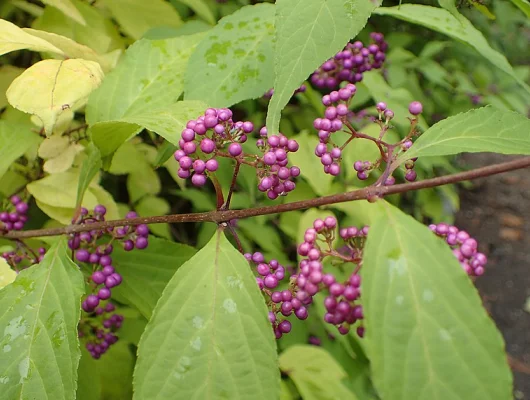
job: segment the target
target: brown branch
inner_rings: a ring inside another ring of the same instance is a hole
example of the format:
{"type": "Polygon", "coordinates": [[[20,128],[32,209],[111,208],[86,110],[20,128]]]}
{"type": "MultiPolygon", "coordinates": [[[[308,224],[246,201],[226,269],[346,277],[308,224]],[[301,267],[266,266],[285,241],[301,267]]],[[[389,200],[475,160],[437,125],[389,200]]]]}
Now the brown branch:
{"type": "Polygon", "coordinates": [[[371,186],[361,189],[343,193],[306,200],[271,206],[259,207],[240,210],[213,211],[201,213],[178,214],[170,215],[106,221],[83,225],[72,225],[64,227],[22,231],[12,231],[4,235],[0,233],[0,237],[11,239],[16,239],[47,236],[53,236],[128,225],[163,223],[208,222],[219,223],[237,219],[274,214],[351,201],[362,200],[394,194],[451,184],[493,175],[519,169],[530,167],[530,156],[517,159],[493,165],[462,172],[415,182],[390,186],[376,187],[371,186]]]}

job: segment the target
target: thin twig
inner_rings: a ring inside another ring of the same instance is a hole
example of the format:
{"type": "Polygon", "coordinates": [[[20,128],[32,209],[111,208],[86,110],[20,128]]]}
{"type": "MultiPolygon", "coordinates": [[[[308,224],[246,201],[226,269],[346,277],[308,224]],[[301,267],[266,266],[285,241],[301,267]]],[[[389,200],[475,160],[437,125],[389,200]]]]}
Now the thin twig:
{"type": "Polygon", "coordinates": [[[22,231],[12,231],[0,236],[4,238],[13,239],[61,235],[127,225],[132,226],[143,224],[196,222],[207,222],[220,223],[229,221],[233,219],[239,219],[305,209],[344,202],[371,199],[388,195],[429,188],[480,178],[515,170],[530,167],[530,156],[501,163],[453,174],[410,183],[379,187],[372,186],[357,190],[333,195],[272,206],[258,207],[240,210],[213,211],[200,213],[179,214],[148,217],[140,217],[132,219],[111,220],[84,225],[72,225],[64,227],[22,231]]]}

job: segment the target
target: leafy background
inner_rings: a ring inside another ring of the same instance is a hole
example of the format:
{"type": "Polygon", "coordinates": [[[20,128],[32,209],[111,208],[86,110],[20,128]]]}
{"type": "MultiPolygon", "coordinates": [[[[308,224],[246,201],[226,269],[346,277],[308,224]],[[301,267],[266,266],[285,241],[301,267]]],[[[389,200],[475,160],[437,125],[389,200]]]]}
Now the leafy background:
{"type": "MultiPolygon", "coordinates": [[[[367,42],[371,31],[382,31],[390,45],[384,70],[366,73],[353,103],[353,110],[373,112],[374,102],[384,100],[397,114],[395,135],[404,135],[406,106],[413,99],[425,104],[421,129],[428,130],[416,146],[419,179],[456,171],[452,156],[464,150],[530,154],[528,134],[530,59],[528,51],[530,4],[525,0],[480,2],[417,1],[397,7],[398,1],[385,1],[382,9],[374,2],[351,0],[280,0],[272,2],[184,0],[14,1],[0,2],[0,88],[0,193],[2,200],[24,185],[33,198],[29,228],[67,225],[77,205],[105,204],[111,218],[123,217],[130,208],[144,216],[213,210],[215,206],[213,188],[194,189],[178,178],[172,154],[183,126],[209,106],[233,108],[237,117],[297,139],[301,148],[292,161],[302,169],[302,178],[287,202],[342,192],[374,181],[359,182],[349,170],[336,180],[322,173],[312,154],[316,140],[311,120],[323,112],[316,89],[291,96],[315,68],[342,48],[351,36],[367,42]],[[262,94],[274,86],[276,94],[269,102],[262,94]],[[55,98],[44,95],[53,89],[55,98]]],[[[245,251],[258,251],[287,265],[296,264],[296,241],[316,216],[335,214],[343,224],[375,224],[367,249],[365,280],[368,337],[361,341],[350,335],[338,338],[322,321],[323,311],[316,306],[308,322],[293,322],[293,332],[277,343],[280,378],[265,310],[244,261],[234,253],[232,238],[217,235],[213,224],[153,225],[149,248],[138,256],[116,251],[124,284],[115,292],[126,318],[119,344],[97,362],[73,344],[82,285],[61,240],[52,245],[47,260],[19,275],[16,281],[0,291],[0,309],[11,309],[0,318],[4,342],[16,350],[15,376],[8,356],[0,366],[1,399],[21,398],[26,391],[55,398],[72,399],[77,379],[77,399],[131,399],[134,372],[135,398],[167,398],[166,389],[188,398],[175,382],[163,389],[146,378],[169,379],[163,374],[185,374],[195,386],[207,375],[219,394],[207,398],[250,398],[260,392],[264,398],[347,399],[455,398],[510,399],[511,377],[505,361],[502,339],[483,309],[476,291],[446,250],[433,240],[428,252],[415,246],[415,238],[424,234],[425,228],[403,214],[413,215],[419,222],[452,222],[460,202],[455,187],[443,187],[386,199],[405,213],[364,202],[237,221],[237,229],[245,251]],[[227,338],[219,347],[204,343],[206,358],[241,347],[241,354],[215,366],[218,376],[204,372],[205,360],[180,351],[186,341],[197,344],[195,333],[179,327],[175,309],[180,309],[185,321],[217,309],[225,313],[216,325],[204,327],[206,337],[227,338]],[[241,313],[244,324],[231,319],[232,302],[213,302],[210,309],[201,310],[216,289],[237,304],[254,305],[241,313]],[[37,351],[28,354],[19,332],[37,325],[45,316],[52,321],[48,329],[31,338],[37,351]],[[167,370],[163,356],[152,357],[167,324],[172,324],[165,354],[175,363],[167,370]],[[36,304],[44,310],[54,307],[65,314],[64,325],[47,315],[18,309],[36,304]],[[44,356],[72,360],[45,371],[44,384],[36,380],[44,356]],[[389,266],[408,269],[404,279],[389,280],[380,272],[389,266]],[[403,294],[404,314],[381,311],[403,294]],[[45,340],[59,331],[69,345],[49,346],[45,340]],[[212,287],[193,286],[198,268],[212,287]],[[39,292],[40,298],[20,297],[24,284],[39,292]],[[441,299],[432,303],[417,301],[424,293],[416,285],[441,299]],[[34,371],[23,384],[13,385],[18,372],[34,371]],[[421,268],[422,262],[434,266],[439,284],[421,268]],[[380,240],[404,253],[380,253],[380,240]],[[58,286],[70,288],[49,306],[50,298],[58,286]],[[322,338],[321,347],[307,345],[310,335],[322,338]],[[215,261],[217,255],[236,260],[232,266],[215,261]],[[267,385],[244,377],[260,375],[267,385]],[[194,304],[181,304],[189,296],[196,298],[194,304]],[[390,218],[395,222],[391,228],[382,222],[390,218]],[[244,342],[230,342],[230,333],[244,342]],[[406,368],[392,364],[406,359],[406,368]],[[229,376],[236,384],[222,386],[229,376]],[[206,278],[221,275],[219,283],[206,278]]],[[[258,194],[254,172],[243,168],[232,204],[235,209],[274,203],[258,194]]],[[[374,155],[363,144],[349,147],[345,158],[351,162],[374,155]]],[[[231,179],[231,165],[224,163],[216,176],[225,188],[231,179]]],[[[13,245],[0,239],[2,251],[13,245]]]]}

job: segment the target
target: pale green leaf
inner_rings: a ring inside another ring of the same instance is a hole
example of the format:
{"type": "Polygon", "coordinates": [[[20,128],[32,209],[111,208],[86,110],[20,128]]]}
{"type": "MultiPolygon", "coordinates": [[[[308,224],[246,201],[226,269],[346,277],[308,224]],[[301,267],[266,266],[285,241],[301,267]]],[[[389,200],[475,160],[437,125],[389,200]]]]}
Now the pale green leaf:
{"type": "Polygon", "coordinates": [[[162,186],[160,179],[156,171],[154,171],[152,167],[147,164],[146,163],[144,168],[131,172],[127,178],[127,187],[130,198],[130,201],[134,203],[146,195],[155,195],[161,192],[162,186]]]}
{"type": "Polygon", "coordinates": [[[403,162],[408,159],[420,156],[433,156],[450,155],[465,152],[493,152],[507,154],[530,154],[530,120],[517,112],[496,109],[492,106],[488,106],[476,109],[450,117],[439,122],[426,131],[416,140],[411,148],[397,159],[397,163],[403,162]]]}
{"type": "Polygon", "coordinates": [[[76,208],[79,207],[83,198],[84,194],[88,187],[90,183],[102,167],[101,155],[99,151],[96,146],[91,142],[86,149],[87,154],[87,158],[80,167],[78,184],[75,204],[76,208]]]}
{"type": "Polygon", "coordinates": [[[308,76],[324,62],[341,50],[351,38],[356,36],[366,23],[371,13],[378,6],[377,2],[362,0],[277,0],[276,5],[276,17],[275,26],[276,34],[274,94],[269,105],[267,115],[267,127],[270,133],[278,132],[281,111],[288,102],[294,92],[308,76]]]}
{"type": "Polygon", "coordinates": [[[454,17],[458,19],[461,15],[458,11],[456,5],[456,0],[438,0],[438,2],[442,8],[443,8],[450,12],[454,17]]]}
{"type": "Polygon", "coordinates": [[[529,19],[530,17],[530,2],[527,0],[511,0],[513,4],[517,6],[529,19]]]}
{"type": "Polygon", "coordinates": [[[196,14],[209,23],[213,25],[216,23],[216,19],[210,7],[206,4],[205,0],[175,0],[180,3],[184,4],[191,8],[196,14]]]}
{"type": "Polygon", "coordinates": [[[348,376],[341,366],[327,351],[318,347],[310,345],[298,345],[291,346],[279,356],[279,361],[280,369],[292,379],[304,400],[332,400],[341,399],[356,400],[357,396],[346,387],[342,381],[348,376]]]}
{"type": "MultiPolygon", "coordinates": [[[[175,128],[170,125],[180,117],[185,117],[184,113],[179,114],[180,105],[175,105],[183,92],[183,79],[188,59],[195,46],[202,39],[202,34],[194,35],[162,40],[140,40],[130,47],[118,65],[105,79],[102,85],[90,97],[86,109],[86,116],[92,138],[104,156],[111,154],[124,142],[142,129],[141,123],[148,122],[154,130],[159,128],[162,134],[175,138],[175,128]],[[158,123],[157,117],[163,118],[158,123]]],[[[185,110],[188,104],[181,104],[185,110]]]]}
{"type": "Polygon", "coordinates": [[[84,282],[82,274],[76,265],[68,258],[66,239],[61,239],[50,248],[41,263],[20,272],[14,282],[0,291],[1,327],[0,346],[2,353],[0,360],[0,400],[23,399],[43,399],[70,400],[74,398],[77,384],[77,369],[80,355],[77,328],[80,315],[80,305],[81,297],[84,292],[84,282]]]}
{"type": "Polygon", "coordinates": [[[163,0],[103,0],[100,2],[107,7],[118,22],[126,34],[137,40],[141,38],[143,34],[151,28],[159,26],[177,27],[182,24],[181,18],[174,8],[168,3],[163,0]]]}
{"type": "Polygon", "coordinates": [[[37,144],[41,140],[39,136],[29,130],[23,125],[6,121],[0,121],[0,178],[4,175],[12,163],[20,157],[31,147],[37,144]]]}
{"type": "Polygon", "coordinates": [[[224,18],[211,30],[197,47],[190,59],[185,80],[185,89],[186,99],[195,99],[202,100],[215,107],[228,107],[243,100],[260,97],[273,86],[274,78],[273,58],[274,54],[274,17],[275,7],[271,4],[260,4],[252,6],[247,6],[224,18]]]}
{"type": "Polygon", "coordinates": [[[81,145],[75,143],[71,143],[65,150],[64,152],[53,158],[48,159],[44,162],[43,169],[46,172],[51,174],[56,173],[64,172],[70,169],[74,162],[76,157],[79,153],[83,151],[84,147],[81,145]]]}
{"type": "Polygon", "coordinates": [[[105,215],[107,220],[119,219],[120,217],[118,206],[110,193],[108,192],[99,185],[92,183],[89,187],[87,192],[95,196],[98,203],[106,207],[107,211],[105,215]]]}
{"type": "Polygon", "coordinates": [[[35,51],[50,52],[62,55],[62,51],[47,41],[33,36],[25,32],[14,24],[0,18],[0,55],[16,50],[27,49],[35,51]]]}
{"type": "Polygon", "coordinates": [[[139,344],[138,359],[134,376],[135,400],[172,398],[176,400],[193,398],[202,399],[274,399],[279,397],[280,381],[277,366],[275,342],[270,324],[267,317],[267,308],[247,261],[228,241],[222,231],[217,231],[208,244],[197,254],[179,268],[164,290],[139,344]]]}
{"type": "Polygon", "coordinates": [[[4,258],[0,257],[0,290],[14,281],[17,275],[17,274],[11,267],[4,258]]]}
{"type": "Polygon", "coordinates": [[[46,133],[50,135],[59,115],[70,109],[75,109],[85,103],[90,93],[99,86],[103,78],[103,73],[99,64],[94,62],[80,59],[69,59],[67,60],[43,60],[30,67],[14,80],[7,92],[7,99],[12,106],[24,112],[36,115],[42,121],[46,133]],[[33,90],[27,90],[29,86],[33,90]]]}
{"type": "Polygon", "coordinates": [[[112,255],[115,268],[123,277],[123,281],[121,285],[113,289],[113,294],[122,301],[138,309],[149,320],[154,309],[165,287],[180,266],[196,253],[195,249],[189,246],[150,236],[149,245],[146,249],[127,252],[120,246],[116,246],[112,255]]]}
{"type": "Polygon", "coordinates": [[[404,5],[393,7],[380,7],[373,12],[380,15],[387,15],[426,27],[447,35],[474,48],[491,63],[514,78],[514,79],[530,93],[530,87],[518,78],[505,56],[493,49],[489,44],[481,32],[474,27],[469,20],[462,16],[457,20],[449,11],[443,9],[417,4],[402,4],[404,5]]]}
{"type": "Polygon", "coordinates": [[[42,0],[42,2],[46,4],[54,7],[61,11],[61,12],[81,25],[86,26],[86,22],[83,17],[79,11],[71,1],[72,0],[42,0]]]}
{"type": "Polygon", "coordinates": [[[71,39],[57,34],[28,28],[23,28],[24,32],[28,33],[33,36],[43,39],[55,46],[63,52],[63,57],[74,59],[78,58],[99,63],[103,71],[108,73],[112,68],[112,60],[98,54],[90,47],[77,43],[71,39]]]}
{"type": "Polygon", "coordinates": [[[78,43],[88,46],[93,49],[99,54],[103,54],[118,49],[122,49],[124,46],[123,40],[112,21],[103,14],[99,8],[90,5],[80,0],[71,0],[88,25],[84,26],[70,19],[57,9],[52,7],[46,7],[42,16],[35,20],[32,25],[32,28],[53,33],[70,38],[78,43]]]}
{"type": "MultiPolygon", "coordinates": [[[[36,200],[44,204],[54,207],[74,209],[76,206],[76,199],[79,177],[79,170],[71,170],[66,172],[54,174],[33,182],[27,185],[27,189],[36,200]]],[[[83,198],[83,205],[91,210],[97,204],[97,200],[95,196],[89,192],[86,192],[83,198]]]]}
{"type": "MultiPolygon", "coordinates": [[[[168,201],[165,198],[149,195],[142,198],[135,207],[135,210],[140,216],[145,217],[165,215],[171,211],[171,207],[168,201]]],[[[150,225],[150,231],[155,235],[168,239],[172,239],[171,231],[168,223],[162,224],[154,224],[150,225]]]]}
{"type": "Polygon", "coordinates": [[[296,137],[296,138],[300,146],[297,152],[289,154],[289,158],[293,165],[298,166],[301,172],[301,176],[307,181],[317,194],[322,195],[327,194],[331,185],[334,176],[324,173],[323,166],[315,155],[314,151],[319,141],[317,133],[309,134],[306,130],[296,137]]]}
{"type": "Polygon", "coordinates": [[[477,291],[446,243],[434,235],[427,227],[389,205],[385,213],[370,228],[361,271],[366,334],[363,340],[370,362],[375,385],[381,397],[385,399],[446,400],[512,400],[512,378],[506,355],[502,338],[483,306],[477,291]]]}

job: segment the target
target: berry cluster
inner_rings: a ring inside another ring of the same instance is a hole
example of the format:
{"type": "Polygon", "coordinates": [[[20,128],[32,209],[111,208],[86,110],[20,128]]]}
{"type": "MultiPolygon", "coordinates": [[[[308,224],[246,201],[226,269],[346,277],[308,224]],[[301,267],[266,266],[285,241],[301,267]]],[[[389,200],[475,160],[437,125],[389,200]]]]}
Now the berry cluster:
{"type": "Polygon", "coordinates": [[[303,243],[298,247],[298,254],[307,258],[300,261],[300,269],[296,282],[302,293],[306,292],[306,296],[313,296],[319,291],[327,291],[328,295],[325,299],[324,304],[327,312],[324,317],[325,322],[336,326],[340,334],[347,334],[351,326],[357,324],[356,332],[362,338],[364,334],[364,328],[362,324],[363,315],[362,306],[358,303],[361,293],[360,287],[361,279],[358,273],[362,260],[362,249],[369,227],[360,228],[350,227],[339,230],[339,234],[344,242],[344,246],[338,250],[333,249],[337,224],[336,218],[330,216],[324,219],[318,219],[314,221],[313,228],[306,230],[303,243]],[[340,282],[332,273],[323,273],[323,265],[325,257],[329,257],[334,261],[357,265],[346,281],[340,282]]]}
{"type": "Polygon", "coordinates": [[[312,74],[310,80],[312,84],[319,88],[324,88],[333,89],[339,86],[341,82],[345,82],[356,83],[362,80],[364,72],[381,68],[386,58],[385,52],[388,48],[388,44],[384,40],[383,34],[374,32],[370,34],[373,43],[365,47],[361,40],[353,43],[348,43],[345,48],[323,64],[312,74]]]}
{"type": "Polygon", "coordinates": [[[275,199],[281,195],[285,195],[296,187],[292,179],[300,174],[300,170],[296,167],[288,168],[288,153],[297,151],[300,145],[294,140],[289,140],[281,134],[268,137],[266,127],[260,130],[261,138],[257,140],[257,147],[262,151],[262,155],[244,153],[241,144],[247,142],[247,136],[255,129],[251,121],[244,121],[233,122],[232,113],[229,109],[220,109],[208,108],[204,114],[195,120],[189,121],[183,132],[179,143],[180,149],[175,152],[174,157],[179,163],[178,175],[182,178],[191,178],[192,183],[197,186],[203,186],[206,182],[206,172],[215,172],[218,168],[216,157],[225,157],[236,159],[238,163],[248,165],[256,169],[259,182],[259,191],[266,192],[269,199],[275,199]]]}
{"type": "Polygon", "coordinates": [[[446,242],[452,249],[454,254],[467,274],[471,276],[479,276],[483,275],[485,270],[484,268],[487,262],[487,257],[482,253],[477,251],[478,245],[476,240],[469,235],[466,231],[460,230],[457,227],[443,223],[438,224],[432,224],[428,227],[438,236],[444,238],[446,242]]]}
{"type": "MultiPolygon", "coordinates": [[[[95,230],[74,234],[68,241],[69,248],[75,251],[75,259],[89,268],[91,272],[89,280],[90,293],[82,303],[82,309],[90,316],[80,324],[79,329],[87,339],[87,348],[94,358],[99,358],[117,339],[113,333],[121,326],[123,319],[122,315],[114,314],[102,321],[99,317],[114,310],[114,305],[110,304],[111,289],[121,284],[122,276],[116,272],[112,262],[113,243],[120,240],[125,251],[130,251],[136,248],[141,250],[147,248],[149,230],[146,224],[133,227],[127,226],[102,230],[95,230]],[[107,300],[105,306],[101,304],[107,300]],[[101,327],[97,326],[101,321],[101,327]],[[110,240],[103,240],[110,237],[110,240]]],[[[77,224],[88,224],[105,220],[106,208],[102,205],[97,205],[91,215],[86,208],[82,208],[79,216],[72,221],[77,224]]],[[[129,211],[125,218],[136,218],[138,214],[129,211]]]]}
{"type": "MultiPolygon", "coordinates": [[[[363,160],[355,161],[353,167],[357,174],[358,179],[363,180],[368,179],[371,172],[379,168],[384,161],[388,168],[392,162],[398,155],[399,151],[406,152],[412,145],[412,137],[418,134],[416,130],[417,117],[424,109],[420,102],[415,101],[409,104],[409,111],[412,116],[411,120],[411,128],[409,134],[398,143],[390,144],[383,140],[385,134],[390,127],[389,123],[394,117],[394,112],[383,102],[376,103],[376,109],[379,115],[371,120],[380,126],[380,133],[378,138],[373,137],[356,131],[349,121],[351,114],[349,110],[349,105],[356,92],[356,86],[350,83],[340,89],[322,97],[322,103],[327,107],[323,118],[316,118],[312,125],[318,130],[319,142],[315,149],[315,155],[320,158],[325,173],[335,176],[340,175],[342,156],[345,147],[354,139],[363,139],[373,141],[379,150],[382,157],[374,162],[363,160]],[[332,134],[341,130],[345,127],[344,131],[351,136],[340,146],[333,142],[332,134]]],[[[405,163],[406,172],[404,177],[408,181],[414,181],[417,176],[413,168],[416,157],[405,163]]],[[[391,185],[395,184],[395,178],[388,173],[380,183],[386,185],[391,185]]]]}
{"type": "MultiPolygon", "coordinates": [[[[295,90],[294,94],[303,93],[307,90],[307,88],[305,84],[302,84],[300,87],[295,90]]],[[[274,92],[274,89],[269,89],[264,95],[265,98],[269,99],[273,96],[274,92]]]]}
{"type": "Polygon", "coordinates": [[[333,133],[341,130],[349,112],[348,106],[356,91],[356,86],[352,84],[348,84],[344,87],[337,91],[333,91],[328,95],[323,95],[322,102],[326,107],[324,118],[318,118],[314,120],[313,125],[319,131],[318,134],[320,142],[315,149],[315,155],[320,158],[322,165],[323,163],[325,173],[335,176],[339,175],[340,171],[340,163],[342,159],[342,151],[344,146],[339,147],[332,142],[331,137],[333,133]]]}
{"type": "Polygon", "coordinates": [[[28,219],[27,213],[29,208],[28,202],[23,201],[18,195],[14,195],[10,197],[10,201],[6,208],[7,210],[0,212],[0,231],[6,232],[12,230],[22,230],[24,226],[28,219]]]}
{"type": "Polygon", "coordinates": [[[256,252],[252,254],[248,253],[244,255],[247,260],[255,265],[259,276],[256,279],[259,287],[267,297],[267,302],[270,309],[269,316],[276,338],[279,339],[285,334],[291,332],[291,323],[285,318],[293,314],[300,320],[304,320],[309,316],[306,307],[310,302],[300,300],[295,294],[293,281],[291,281],[287,289],[272,291],[272,289],[276,289],[285,276],[285,267],[279,264],[277,260],[272,260],[267,264],[262,253],[256,252]]]}
{"type": "Polygon", "coordinates": [[[290,140],[282,134],[268,136],[267,130],[264,126],[260,131],[261,138],[257,140],[256,145],[263,153],[262,157],[258,159],[257,175],[259,180],[258,189],[263,192],[267,192],[267,197],[272,200],[276,199],[279,195],[285,195],[295,189],[296,185],[293,179],[300,175],[300,169],[295,166],[288,168],[288,152],[296,152],[299,148],[297,141],[293,139],[290,140]]]}

